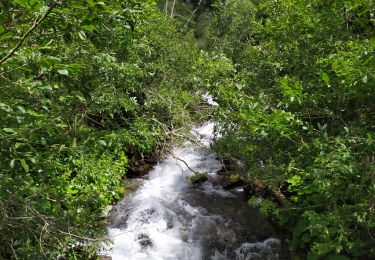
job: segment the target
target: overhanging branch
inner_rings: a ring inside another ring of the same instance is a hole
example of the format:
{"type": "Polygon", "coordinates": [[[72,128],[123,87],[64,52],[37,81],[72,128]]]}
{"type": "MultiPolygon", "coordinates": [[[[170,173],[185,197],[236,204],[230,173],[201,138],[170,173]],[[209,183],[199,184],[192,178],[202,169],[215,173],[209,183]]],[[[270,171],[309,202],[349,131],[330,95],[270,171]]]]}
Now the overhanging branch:
{"type": "Polygon", "coordinates": [[[172,157],[177,160],[182,162],[189,170],[195,174],[199,174],[200,173],[196,171],[189,166],[186,161],[182,159],[175,156],[175,155],[171,153],[172,157]]]}
{"type": "Polygon", "coordinates": [[[4,57],[0,60],[0,65],[1,65],[14,55],[16,51],[20,48],[22,44],[25,40],[33,31],[36,27],[40,25],[43,21],[51,12],[56,6],[59,2],[54,2],[47,10],[44,14],[40,19],[36,19],[33,23],[33,24],[29,29],[21,38],[17,45],[4,57]]]}

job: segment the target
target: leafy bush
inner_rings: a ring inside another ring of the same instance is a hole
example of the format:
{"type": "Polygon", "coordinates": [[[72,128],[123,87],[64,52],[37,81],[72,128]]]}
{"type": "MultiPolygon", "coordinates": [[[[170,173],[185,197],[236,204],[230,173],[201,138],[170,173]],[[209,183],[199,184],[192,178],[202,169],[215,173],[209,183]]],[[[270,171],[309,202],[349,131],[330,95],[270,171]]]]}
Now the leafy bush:
{"type": "MultiPolygon", "coordinates": [[[[308,253],[310,258],[343,259],[347,256],[361,258],[373,256],[374,239],[370,234],[374,233],[374,135],[374,64],[374,7],[371,1],[262,1],[242,0],[238,1],[218,1],[210,18],[210,23],[205,35],[206,48],[216,54],[222,53],[232,61],[236,73],[227,85],[216,86],[212,88],[220,100],[220,108],[216,114],[220,124],[218,128],[223,137],[216,145],[216,150],[221,153],[240,169],[248,174],[249,180],[261,180],[273,190],[285,193],[290,202],[282,208],[271,200],[264,200],[261,204],[263,212],[270,213],[291,233],[290,249],[308,253]]],[[[256,205],[258,200],[252,200],[256,205]]]]}
{"type": "Polygon", "coordinates": [[[193,95],[199,85],[193,76],[199,70],[207,70],[196,65],[203,54],[195,49],[194,38],[190,35],[182,36],[176,31],[174,22],[160,14],[154,1],[135,0],[123,1],[67,1],[18,0],[0,2],[0,126],[0,234],[0,258],[55,258],[59,255],[79,254],[82,258],[94,255],[96,246],[105,240],[105,219],[101,216],[107,209],[123,192],[123,180],[129,160],[137,160],[161,147],[165,141],[175,138],[175,130],[187,125],[191,119],[187,108],[194,109],[199,100],[193,95]]]}

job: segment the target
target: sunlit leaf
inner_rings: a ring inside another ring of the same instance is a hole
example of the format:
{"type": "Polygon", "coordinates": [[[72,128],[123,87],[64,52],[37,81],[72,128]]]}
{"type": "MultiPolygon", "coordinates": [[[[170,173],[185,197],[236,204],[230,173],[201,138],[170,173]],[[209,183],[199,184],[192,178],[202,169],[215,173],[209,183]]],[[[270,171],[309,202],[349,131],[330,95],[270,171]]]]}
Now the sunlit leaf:
{"type": "Polygon", "coordinates": [[[27,173],[29,172],[29,166],[25,160],[23,158],[22,160],[21,158],[20,163],[24,171],[27,173]]]}
{"type": "Polygon", "coordinates": [[[13,134],[18,133],[12,128],[3,128],[2,130],[7,133],[13,134]]]}
{"type": "Polygon", "coordinates": [[[104,140],[99,140],[98,143],[104,146],[108,145],[107,144],[104,140]]]}
{"type": "Polygon", "coordinates": [[[66,69],[61,69],[56,71],[58,72],[58,73],[62,75],[68,75],[69,73],[70,72],[66,69]]]}

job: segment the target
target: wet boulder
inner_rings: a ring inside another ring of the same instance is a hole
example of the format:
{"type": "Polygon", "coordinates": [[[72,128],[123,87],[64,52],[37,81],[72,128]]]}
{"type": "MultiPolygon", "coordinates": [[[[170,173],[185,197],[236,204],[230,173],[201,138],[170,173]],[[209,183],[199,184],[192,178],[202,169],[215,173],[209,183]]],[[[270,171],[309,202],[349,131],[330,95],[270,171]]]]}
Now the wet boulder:
{"type": "Polygon", "coordinates": [[[280,248],[281,241],[277,239],[273,238],[269,238],[262,242],[248,243],[243,243],[239,248],[235,250],[236,254],[236,259],[244,260],[247,259],[279,259],[279,255],[278,252],[280,248]]]}
{"type": "Polygon", "coordinates": [[[127,227],[127,221],[129,213],[124,213],[124,214],[117,217],[111,220],[110,219],[110,224],[109,226],[113,228],[123,228],[123,229],[127,227]]]}
{"type": "Polygon", "coordinates": [[[188,242],[189,234],[189,229],[187,228],[181,228],[180,233],[180,237],[182,241],[187,242],[188,242]]]}
{"type": "Polygon", "coordinates": [[[225,245],[224,249],[229,249],[230,251],[234,251],[235,248],[236,250],[237,241],[237,237],[233,230],[229,228],[221,227],[218,228],[217,237],[219,244],[225,245]]]}
{"type": "Polygon", "coordinates": [[[112,260],[112,257],[110,256],[102,255],[97,257],[99,257],[99,260],[112,260]]]}
{"type": "Polygon", "coordinates": [[[158,213],[156,209],[154,208],[147,208],[149,209],[142,210],[138,215],[138,221],[144,224],[152,223],[151,222],[153,217],[158,215],[158,213]]]}
{"type": "Polygon", "coordinates": [[[241,175],[237,173],[225,173],[227,174],[217,175],[212,181],[212,182],[214,185],[218,185],[222,187],[227,190],[237,188],[239,187],[243,187],[245,184],[245,178],[241,175]]]}
{"type": "Polygon", "coordinates": [[[118,202],[116,206],[112,207],[108,214],[107,218],[109,223],[109,226],[115,228],[126,228],[127,224],[126,224],[128,217],[130,213],[130,200],[123,200],[118,202]]]}
{"type": "Polygon", "coordinates": [[[142,248],[151,247],[153,245],[152,241],[149,236],[143,233],[142,233],[137,236],[137,239],[142,248]]]}
{"type": "Polygon", "coordinates": [[[126,174],[127,178],[138,178],[146,175],[152,170],[153,166],[153,164],[142,161],[137,161],[133,162],[129,162],[129,166],[128,170],[126,174]]]}
{"type": "Polygon", "coordinates": [[[139,178],[136,178],[132,179],[128,179],[126,184],[125,189],[128,192],[133,192],[137,190],[144,182],[146,180],[139,178]]]}
{"type": "Polygon", "coordinates": [[[207,178],[206,174],[202,173],[197,173],[192,176],[188,178],[188,183],[193,184],[200,184],[208,180],[208,176],[207,178]]]}
{"type": "Polygon", "coordinates": [[[244,177],[239,174],[230,174],[228,179],[225,184],[224,182],[223,188],[226,189],[231,189],[243,186],[245,184],[245,180],[244,177]]]}

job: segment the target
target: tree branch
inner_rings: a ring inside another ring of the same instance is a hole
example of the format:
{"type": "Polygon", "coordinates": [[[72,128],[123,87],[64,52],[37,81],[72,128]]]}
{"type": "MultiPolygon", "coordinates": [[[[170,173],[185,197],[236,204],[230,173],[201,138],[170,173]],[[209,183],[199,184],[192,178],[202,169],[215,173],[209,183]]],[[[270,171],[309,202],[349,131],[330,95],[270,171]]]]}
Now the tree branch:
{"type": "Polygon", "coordinates": [[[33,24],[29,29],[21,38],[17,45],[4,57],[0,60],[0,65],[1,65],[5,62],[12,56],[14,55],[16,51],[20,48],[22,44],[25,40],[33,31],[36,27],[40,25],[43,21],[51,12],[56,6],[58,3],[59,2],[54,2],[47,10],[44,14],[39,20],[37,18],[33,23],[33,24]]]}
{"type": "Polygon", "coordinates": [[[202,1],[203,0],[200,0],[197,5],[196,9],[192,12],[191,16],[189,17],[182,30],[183,33],[186,29],[187,29],[188,25],[193,17],[194,17],[195,14],[198,10],[202,1]]]}
{"type": "Polygon", "coordinates": [[[173,18],[174,14],[174,9],[176,0],[174,0],[172,5],[170,17],[173,18]]]}
{"type": "Polygon", "coordinates": [[[200,173],[194,170],[188,165],[186,161],[182,159],[177,157],[172,153],[171,152],[172,157],[177,160],[180,161],[185,164],[185,165],[189,170],[195,174],[199,174],[200,173]]]}

